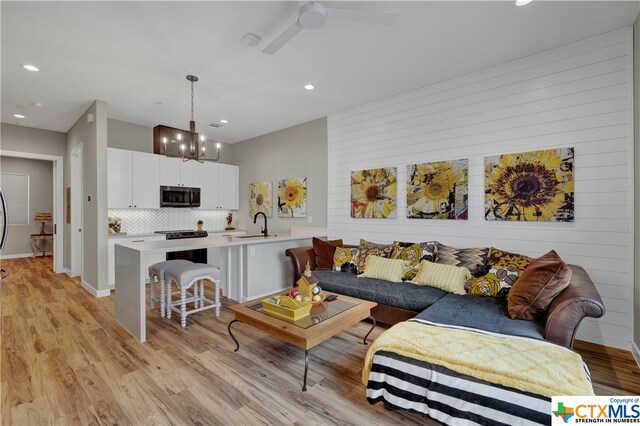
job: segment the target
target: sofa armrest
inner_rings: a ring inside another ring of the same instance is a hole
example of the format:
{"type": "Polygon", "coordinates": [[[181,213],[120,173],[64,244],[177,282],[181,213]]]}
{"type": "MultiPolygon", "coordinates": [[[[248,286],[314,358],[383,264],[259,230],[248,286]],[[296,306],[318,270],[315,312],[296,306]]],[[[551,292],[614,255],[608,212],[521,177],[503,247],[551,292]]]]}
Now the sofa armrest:
{"type": "Polygon", "coordinates": [[[547,312],[545,324],[545,339],[562,345],[571,348],[579,325],[586,316],[597,318],[604,316],[605,308],[601,298],[594,284],[584,269],[580,266],[570,265],[572,272],[572,277],[569,286],[562,291],[552,302],[547,312]]]}
{"type": "Polygon", "coordinates": [[[312,246],[305,246],[307,247],[290,248],[285,250],[285,255],[290,258],[293,267],[292,276],[292,286],[297,287],[297,281],[305,269],[307,263],[308,261],[312,270],[316,269],[315,255],[312,246]]]}

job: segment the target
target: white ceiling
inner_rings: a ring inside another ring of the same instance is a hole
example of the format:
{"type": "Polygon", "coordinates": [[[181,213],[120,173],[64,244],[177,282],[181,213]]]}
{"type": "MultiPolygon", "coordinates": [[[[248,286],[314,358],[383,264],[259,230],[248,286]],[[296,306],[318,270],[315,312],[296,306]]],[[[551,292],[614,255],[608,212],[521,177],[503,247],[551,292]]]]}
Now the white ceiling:
{"type": "Polygon", "coordinates": [[[639,2],[572,2],[535,0],[526,7],[516,7],[512,1],[488,2],[322,2],[326,6],[399,14],[393,27],[330,21],[318,30],[304,30],[272,57],[260,51],[296,19],[299,2],[1,2],[1,121],[66,132],[95,98],[108,102],[108,117],[152,127],[161,124],[187,129],[190,116],[190,88],[184,76],[195,73],[201,80],[195,85],[195,111],[198,130],[213,138],[232,143],[328,115],[347,108],[465,74],[632,24],[639,12],[639,2]],[[254,32],[264,39],[256,49],[245,46],[239,39],[247,32],[254,32]],[[207,128],[206,124],[226,118],[230,123],[219,129],[207,128]],[[19,65],[30,62],[42,70],[38,73],[26,72],[19,65]],[[309,81],[317,88],[310,93],[302,88],[309,81]],[[15,112],[25,114],[25,120],[14,119],[15,112]],[[45,103],[43,108],[34,107],[33,102],[45,103]]]}

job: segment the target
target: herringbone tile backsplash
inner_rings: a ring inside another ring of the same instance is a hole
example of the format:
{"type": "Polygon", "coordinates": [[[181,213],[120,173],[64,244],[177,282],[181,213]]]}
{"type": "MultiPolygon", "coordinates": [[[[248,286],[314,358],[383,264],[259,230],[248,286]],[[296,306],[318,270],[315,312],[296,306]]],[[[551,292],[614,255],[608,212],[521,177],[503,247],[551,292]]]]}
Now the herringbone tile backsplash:
{"type": "MultiPolygon", "coordinates": [[[[220,230],[224,230],[226,223],[226,218],[229,212],[226,210],[208,210],[184,208],[163,208],[161,209],[126,209],[120,210],[110,209],[107,214],[112,217],[118,217],[122,219],[122,224],[121,231],[131,234],[150,233],[155,231],[197,229],[197,220],[204,221],[203,229],[211,231],[220,230]]],[[[233,223],[235,226],[237,212],[234,212],[234,218],[233,223]]]]}

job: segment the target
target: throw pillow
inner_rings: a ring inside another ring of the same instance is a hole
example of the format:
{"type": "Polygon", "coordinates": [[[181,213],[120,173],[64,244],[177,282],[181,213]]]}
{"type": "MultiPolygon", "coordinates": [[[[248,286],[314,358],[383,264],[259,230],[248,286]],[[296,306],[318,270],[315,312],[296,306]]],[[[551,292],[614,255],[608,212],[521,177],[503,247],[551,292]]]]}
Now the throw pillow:
{"type": "Polygon", "coordinates": [[[470,280],[469,290],[469,294],[479,296],[484,296],[489,297],[496,296],[500,290],[500,286],[495,275],[489,274],[481,277],[475,277],[470,280]]]}
{"type": "Polygon", "coordinates": [[[398,259],[391,259],[373,255],[369,255],[365,264],[365,271],[357,277],[363,277],[380,279],[393,282],[401,282],[404,271],[404,264],[402,260],[398,259]]]}
{"type": "Polygon", "coordinates": [[[420,260],[426,260],[433,261],[433,254],[435,250],[435,242],[423,243],[406,243],[394,241],[394,248],[391,257],[393,259],[399,259],[403,260],[405,269],[403,280],[410,280],[414,278],[419,268],[420,260]]]}
{"type": "Polygon", "coordinates": [[[488,264],[490,268],[499,269],[509,267],[516,267],[520,274],[526,269],[533,260],[533,258],[523,255],[504,251],[491,247],[488,259],[488,264]]]}
{"type": "Polygon", "coordinates": [[[511,289],[508,298],[508,312],[510,318],[515,319],[533,320],[541,316],[546,310],[556,296],[569,285],[572,274],[571,269],[553,250],[531,262],[511,289]]]}
{"type": "Polygon", "coordinates": [[[425,260],[420,262],[420,268],[416,276],[410,283],[421,285],[426,285],[444,290],[459,295],[465,295],[466,293],[464,286],[466,281],[472,276],[466,267],[460,267],[449,265],[433,263],[425,260]]]}
{"type": "Polygon", "coordinates": [[[465,248],[461,249],[448,246],[438,243],[437,248],[436,263],[467,268],[474,277],[479,269],[480,268],[487,264],[487,258],[490,250],[488,247],[484,248],[465,248]]]}
{"type": "Polygon", "coordinates": [[[313,249],[315,256],[316,269],[321,269],[328,270],[332,269],[333,263],[334,254],[336,247],[342,247],[343,243],[342,239],[327,241],[319,239],[320,238],[313,237],[312,241],[313,249]]]}
{"type": "Polygon", "coordinates": [[[363,273],[365,265],[366,260],[369,255],[373,255],[388,258],[390,258],[393,251],[393,244],[379,244],[371,242],[361,239],[359,247],[359,258],[357,264],[358,269],[358,273],[363,273]]]}
{"type": "Polygon", "coordinates": [[[339,271],[343,270],[343,266],[349,264],[353,264],[357,272],[357,263],[359,256],[359,250],[356,248],[336,247],[333,260],[335,270],[339,271]]]}
{"type": "Polygon", "coordinates": [[[507,268],[498,269],[492,268],[488,273],[481,277],[472,278],[469,282],[469,293],[473,295],[484,296],[495,296],[504,288],[510,288],[518,278],[518,272],[516,267],[509,267],[507,268]]]}

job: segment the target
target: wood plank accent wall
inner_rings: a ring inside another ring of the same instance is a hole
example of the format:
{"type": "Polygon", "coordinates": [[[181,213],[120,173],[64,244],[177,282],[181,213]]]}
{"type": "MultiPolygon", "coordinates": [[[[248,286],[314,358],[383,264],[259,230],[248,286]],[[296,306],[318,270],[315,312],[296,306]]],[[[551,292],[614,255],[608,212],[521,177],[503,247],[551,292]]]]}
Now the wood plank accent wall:
{"type": "Polygon", "coordinates": [[[632,28],[628,27],[461,77],[333,114],[328,117],[328,238],[343,238],[350,244],[363,238],[378,242],[435,240],[458,247],[493,246],[537,257],[554,248],[566,261],[586,268],[603,297],[608,312],[601,320],[584,320],[577,337],[583,340],[628,349],[633,333],[633,161],[632,28]],[[490,222],[484,220],[484,156],[535,150],[558,147],[575,147],[575,223],[490,222]],[[469,221],[443,221],[406,218],[406,166],[411,163],[469,158],[469,221]],[[398,168],[397,219],[351,219],[350,214],[350,171],[391,166],[398,168]]]}

